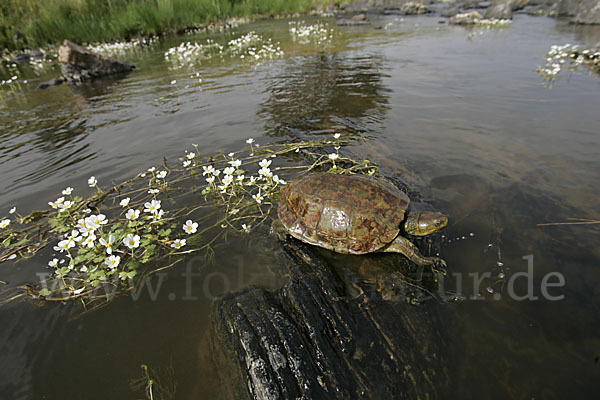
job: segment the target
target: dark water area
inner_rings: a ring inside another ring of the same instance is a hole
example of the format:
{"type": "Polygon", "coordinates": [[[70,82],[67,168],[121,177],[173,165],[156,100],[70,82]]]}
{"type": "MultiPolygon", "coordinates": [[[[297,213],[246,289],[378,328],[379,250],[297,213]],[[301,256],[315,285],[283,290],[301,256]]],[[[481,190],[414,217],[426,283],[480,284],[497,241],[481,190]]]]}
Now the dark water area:
{"type": "MultiPolygon", "coordinates": [[[[36,81],[0,104],[0,218],[14,205],[22,213],[45,207],[68,185],[80,194],[92,193],[85,181],[93,174],[103,186],[122,181],[164,160],[175,161],[196,143],[203,153],[238,151],[250,136],[263,143],[355,131],[371,138],[346,150],[379,164],[383,172],[406,183],[418,204],[445,212],[451,221],[440,240],[440,254],[449,264],[443,292],[463,295],[463,301],[429,301],[419,307],[435,308],[441,319],[451,381],[446,398],[595,398],[600,387],[600,225],[536,226],[575,218],[600,219],[600,79],[584,71],[564,71],[551,89],[536,72],[551,45],[568,43],[589,46],[600,42],[600,27],[577,28],[559,20],[516,15],[512,25],[503,29],[466,28],[438,24],[438,17],[380,17],[372,27],[337,28],[333,42],[328,48],[292,42],[286,20],[261,22],[210,35],[221,43],[251,30],[280,42],[285,57],[250,65],[237,59],[212,60],[190,69],[172,69],[163,54],[168,48],[188,40],[201,40],[203,36],[168,38],[146,51],[130,53],[125,58],[138,64],[136,72],[119,79],[105,79],[75,88],[63,86],[35,92],[36,81]],[[203,82],[191,77],[198,71],[203,82]]],[[[95,399],[144,397],[130,390],[128,381],[141,375],[140,364],[175,372],[178,399],[219,398],[221,385],[211,367],[207,338],[210,332],[210,307],[213,296],[255,285],[277,288],[286,280],[278,244],[262,230],[256,230],[248,242],[236,237],[219,247],[213,263],[193,258],[169,270],[155,299],[145,291],[137,301],[125,295],[99,310],[79,317],[77,306],[55,304],[41,308],[28,302],[13,302],[0,309],[0,399],[95,399]],[[190,288],[183,274],[188,266],[199,274],[190,288]]],[[[0,265],[0,287],[34,282],[52,255],[50,248],[31,260],[0,265]]],[[[338,268],[353,268],[347,257],[340,257],[338,268]]]]}

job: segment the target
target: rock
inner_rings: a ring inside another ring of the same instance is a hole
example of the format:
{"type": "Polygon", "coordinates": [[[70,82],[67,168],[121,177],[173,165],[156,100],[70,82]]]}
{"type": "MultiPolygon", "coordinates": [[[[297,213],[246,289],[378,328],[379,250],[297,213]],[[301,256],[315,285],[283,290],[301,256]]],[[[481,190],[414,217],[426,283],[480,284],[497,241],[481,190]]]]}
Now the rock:
{"type": "Polygon", "coordinates": [[[453,17],[461,12],[459,7],[452,7],[442,12],[441,15],[442,17],[446,17],[448,18],[453,17]]]}
{"type": "Polygon", "coordinates": [[[90,51],[86,48],[78,45],[67,40],[58,48],[58,60],[61,64],[61,72],[68,83],[75,84],[102,76],[120,73],[129,72],[136,68],[133,64],[116,60],[108,57],[95,54],[90,51]]]}
{"type": "Polygon", "coordinates": [[[487,9],[484,15],[484,19],[512,19],[512,5],[510,1],[502,1],[504,2],[499,2],[492,5],[487,9]]]}
{"type": "Polygon", "coordinates": [[[27,51],[13,55],[11,58],[11,62],[17,64],[26,64],[30,62],[32,60],[39,60],[44,58],[44,54],[39,50],[34,50],[32,51],[27,51]]]}
{"type": "Polygon", "coordinates": [[[476,11],[471,11],[473,12],[458,14],[450,18],[449,23],[457,25],[469,25],[474,24],[478,21],[484,18],[480,13],[476,11]]]}
{"type": "Polygon", "coordinates": [[[62,84],[62,83],[66,81],[66,79],[62,77],[57,77],[59,78],[54,78],[46,82],[40,84],[37,88],[38,89],[46,89],[53,86],[58,86],[62,84]]]}
{"type": "Polygon", "coordinates": [[[412,305],[403,300],[389,301],[365,287],[361,287],[362,293],[353,296],[339,274],[314,248],[296,241],[289,241],[285,246],[290,277],[288,283],[276,291],[252,288],[217,299],[213,305],[211,316],[211,346],[213,361],[224,391],[223,399],[374,399],[441,398],[443,393],[447,393],[449,381],[443,332],[435,309],[412,305]]]}
{"type": "Polygon", "coordinates": [[[401,8],[401,13],[402,13],[406,15],[419,15],[428,13],[432,12],[426,6],[421,3],[409,1],[409,2],[404,4],[401,8]]]}
{"type": "Polygon", "coordinates": [[[337,20],[336,23],[337,26],[350,26],[367,25],[371,23],[369,21],[364,14],[359,14],[358,16],[362,16],[361,15],[365,17],[364,19],[355,19],[356,16],[355,16],[351,18],[342,18],[337,20]]]}
{"type": "Polygon", "coordinates": [[[351,18],[351,19],[355,21],[367,21],[367,16],[363,13],[355,15],[351,18]]]}
{"type": "Polygon", "coordinates": [[[577,6],[575,10],[574,16],[570,21],[577,24],[600,24],[600,0],[581,0],[577,6]]]}

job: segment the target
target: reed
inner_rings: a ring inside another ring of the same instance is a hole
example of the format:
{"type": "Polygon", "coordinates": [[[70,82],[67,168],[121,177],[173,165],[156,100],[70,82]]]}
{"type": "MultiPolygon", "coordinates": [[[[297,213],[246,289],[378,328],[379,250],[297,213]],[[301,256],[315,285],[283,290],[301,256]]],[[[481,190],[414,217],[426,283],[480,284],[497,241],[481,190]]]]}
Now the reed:
{"type": "MultiPolygon", "coordinates": [[[[317,4],[317,0],[44,0],[3,0],[0,4],[0,48],[10,50],[41,47],[58,43],[66,39],[81,43],[119,39],[128,39],[134,36],[158,34],[171,30],[177,30],[202,25],[212,21],[222,20],[231,17],[247,17],[264,14],[282,14],[307,11],[317,4]]],[[[328,3],[340,3],[340,0],[321,0],[319,4],[328,3]]]]}

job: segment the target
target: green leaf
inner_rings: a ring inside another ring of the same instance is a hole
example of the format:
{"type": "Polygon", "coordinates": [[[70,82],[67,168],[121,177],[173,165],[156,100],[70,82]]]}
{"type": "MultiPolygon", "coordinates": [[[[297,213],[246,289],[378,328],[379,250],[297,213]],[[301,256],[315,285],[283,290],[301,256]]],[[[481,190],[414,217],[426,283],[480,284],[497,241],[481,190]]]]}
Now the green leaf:
{"type": "Polygon", "coordinates": [[[171,233],[171,229],[163,229],[164,230],[160,230],[158,233],[159,236],[167,236],[171,233]]]}
{"type": "Polygon", "coordinates": [[[207,186],[207,187],[204,188],[201,192],[202,195],[206,195],[210,193],[211,192],[211,188],[207,186]]]}
{"type": "Polygon", "coordinates": [[[51,291],[46,288],[42,288],[44,289],[40,290],[38,294],[43,297],[47,297],[47,296],[51,295],[51,291]]]}

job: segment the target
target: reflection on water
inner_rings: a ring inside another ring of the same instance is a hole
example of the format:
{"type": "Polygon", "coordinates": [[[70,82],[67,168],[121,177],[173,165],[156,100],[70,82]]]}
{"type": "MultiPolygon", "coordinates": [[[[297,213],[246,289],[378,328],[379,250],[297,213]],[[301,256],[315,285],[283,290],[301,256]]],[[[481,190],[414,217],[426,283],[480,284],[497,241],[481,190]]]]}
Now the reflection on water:
{"type": "MultiPolygon", "coordinates": [[[[577,28],[554,20],[517,15],[511,27],[472,34],[458,26],[437,26],[437,18],[417,17],[393,22],[402,35],[367,29],[340,28],[346,47],[320,52],[290,42],[286,21],[261,22],[251,28],[280,40],[288,58],[261,65],[242,66],[231,60],[197,67],[205,80],[201,85],[191,86],[190,71],[169,70],[161,55],[170,42],[137,57],[138,71],[121,79],[101,81],[75,89],[63,86],[42,92],[29,91],[0,108],[1,217],[15,203],[23,213],[54,199],[62,188],[71,185],[79,193],[87,193],[86,179],[93,174],[102,182],[120,181],[163,160],[175,160],[196,142],[205,153],[237,150],[248,136],[261,141],[299,138],[338,131],[371,133],[372,140],[351,150],[380,164],[384,172],[409,185],[412,198],[427,207],[442,211],[451,217],[439,250],[450,266],[443,290],[483,299],[436,305],[444,324],[438,327],[447,337],[448,368],[454,375],[451,393],[467,398],[591,398],[600,377],[600,287],[598,225],[535,226],[575,218],[600,219],[600,138],[597,133],[600,80],[584,73],[567,74],[549,91],[535,72],[552,44],[598,41],[598,27],[577,28]],[[531,284],[538,301],[517,301],[508,295],[509,280],[514,274],[527,271],[527,255],[534,255],[532,280],[514,279],[514,292],[524,295],[531,284]],[[564,295],[564,301],[550,301],[540,298],[544,275],[561,272],[566,284],[548,289],[554,295],[564,295]],[[477,286],[469,274],[485,275],[477,286]]],[[[0,308],[0,398],[131,398],[128,380],[139,376],[139,364],[174,368],[179,398],[218,397],[220,384],[210,366],[207,342],[212,297],[255,284],[275,288],[286,279],[278,244],[262,230],[252,234],[249,242],[234,238],[220,247],[213,264],[195,258],[152,282],[160,287],[154,300],[148,291],[137,301],[122,296],[105,308],[73,320],[72,308],[57,305],[39,309],[25,302],[0,308]],[[183,274],[188,266],[194,275],[191,285],[183,274]]],[[[50,250],[37,259],[1,265],[0,279],[10,285],[31,281],[36,271],[45,271],[50,250]]],[[[344,257],[333,257],[340,270],[360,268],[361,261],[346,262],[344,257]]],[[[379,256],[383,270],[394,263],[394,255],[379,256]]]]}
{"type": "Polygon", "coordinates": [[[258,115],[266,120],[267,135],[279,137],[301,137],[307,134],[330,133],[341,125],[356,129],[383,121],[388,108],[386,94],[389,90],[381,83],[385,73],[383,60],[376,57],[352,56],[336,53],[330,53],[314,56],[300,57],[289,60],[284,69],[267,83],[268,99],[262,102],[258,115]],[[358,125],[340,119],[354,120],[358,125]]]}

